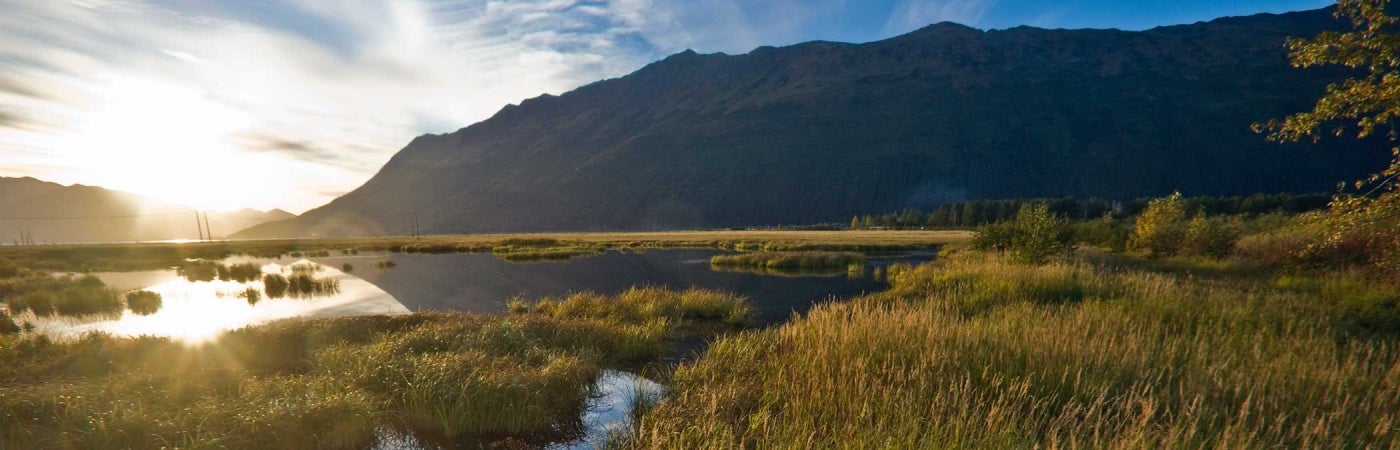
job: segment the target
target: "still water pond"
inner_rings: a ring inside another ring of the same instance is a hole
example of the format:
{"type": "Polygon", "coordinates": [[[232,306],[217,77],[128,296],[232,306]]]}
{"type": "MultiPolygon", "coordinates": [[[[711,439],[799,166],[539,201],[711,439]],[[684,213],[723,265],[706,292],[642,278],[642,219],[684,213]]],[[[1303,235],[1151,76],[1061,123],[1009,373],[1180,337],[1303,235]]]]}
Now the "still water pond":
{"type": "Polygon", "coordinates": [[[152,315],[138,315],[128,311],[114,317],[64,318],[33,318],[38,332],[67,337],[96,330],[122,336],[163,335],[187,342],[201,342],[230,329],[292,317],[321,317],[362,314],[391,314],[433,310],[504,313],[511,298],[533,300],[583,291],[614,295],[638,284],[683,289],[692,287],[728,291],[750,298],[758,313],[760,325],[782,321],[822,300],[847,298],[885,288],[875,273],[892,262],[917,262],[932,259],[931,252],[872,259],[864,271],[848,272],[844,267],[827,273],[761,273],[713,269],[708,258],[722,252],[715,250],[656,250],[640,253],[612,251],[599,255],[552,262],[510,262],[486,253],[438,254],[367,254],[313,258],[309,260],[230,257],[223,264],[259,264],[263,273],[292,274],[294,268],[317,264],[316,278],[338,282],[338,290],[324,295],[280,298],[268,296],[261,281],[190,281],[173,270],[94,274],[119,292],[140,289],[160,293],[164,305],[152,315]],[[261,291],[260,301],[248,302],[244,294],[249,289],[261,291]],[[393,267],[376,267],[390,261],[393,267]]]}

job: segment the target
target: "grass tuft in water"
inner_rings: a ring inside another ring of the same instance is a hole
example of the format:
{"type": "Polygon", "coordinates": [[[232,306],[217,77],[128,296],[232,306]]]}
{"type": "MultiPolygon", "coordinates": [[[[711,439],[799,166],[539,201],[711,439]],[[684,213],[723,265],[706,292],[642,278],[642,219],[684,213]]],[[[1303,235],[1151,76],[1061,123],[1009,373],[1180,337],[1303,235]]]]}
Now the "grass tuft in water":
{"type": "Polygon", "coordinates": [[[158,311],[163,305],[162,297],[159,293],[143,290],[128,292],[125,296],[127,307],[134,313],[140,315],[149,315],[158,311]]]}
{"type": "Polygon", "coordinates": [[[713,256],[710,261],[713,266],[724,267],[752,267],[772,269],[815,269],[819,268],[840,269],[856,266],[863,267],[866,262],[866,257],[863,253],[852,252],[809,251],[793,252],[780,252],[762,251],[756,252],[713,256]]]}

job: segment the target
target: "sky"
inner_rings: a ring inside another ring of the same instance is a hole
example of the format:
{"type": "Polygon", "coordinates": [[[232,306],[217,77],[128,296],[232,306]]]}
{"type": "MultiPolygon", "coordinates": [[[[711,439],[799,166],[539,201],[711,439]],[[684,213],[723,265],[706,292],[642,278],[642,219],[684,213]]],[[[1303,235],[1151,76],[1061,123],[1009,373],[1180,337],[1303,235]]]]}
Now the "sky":
{"type": "Polygon", "coordinates": [[[762,45],[785,45],[814,40],[865,42],[896,36],[932,23],[950,21],[985,29],[1030,25],[1047,28],[1114,28],[1136,30],[1235,15],[1315,9],[1332,3],[1324,0],[383,0],[0,0],[0,176],[29,176],[65,184],[78,183],[128,191],[163,201],[216,210],[281,208],[296,213],[318,206],[362,184],[415,135],[451,132],[487,118],[506,105],[547,93],[558,95],[588,82],[625,75],[653,61],[684,50],[740,54],[762,45]]]}

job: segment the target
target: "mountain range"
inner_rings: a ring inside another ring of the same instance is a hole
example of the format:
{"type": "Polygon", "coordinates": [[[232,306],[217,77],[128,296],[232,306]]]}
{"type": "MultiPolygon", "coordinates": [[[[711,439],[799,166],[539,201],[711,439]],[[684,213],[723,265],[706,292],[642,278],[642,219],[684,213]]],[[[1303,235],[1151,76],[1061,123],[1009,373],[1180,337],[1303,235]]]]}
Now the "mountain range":
{"type": "MultiPolygon", "coordinates": [[[[7,244],[29,241],[35,244],[90,242],[123,242],[186,239],[197,239],[201,233],[196,226],[195,209],[185,206],[153,201],[136,194],[77,184],[66,186],[29,177],[19,178],[0,177],[0,242],[7,244]]],[[[277,209],[267,211],[245,210],[208,213],[208,225],[214,237],[224,237],[236,231],[258,224],[292,218],[293,214],[277,209]]]]}
{"type": "Polygon", "coordinates": [[[671,229],[848,221],[855,214],[935,207],[947,201],[983,198],[1078,196],[1123,199],[1180,192],[1195,195],[1331,191],[1336,184],[1376,171],[1388,158],[1388,142],[1335,139],[1288,145],[1271,143],[1249,129],[1252,123],[1309,109],[1327,85],[1350,74],[1344,69],[1294,69],[1288,62],[1284,39],[1346,28],[1328,9],[1279,14],[1264,14],[1139,31],[1018,28],[987,31],[945,22],[886,40],[860,44],[812,42],[782,48],[762,47],[742,55],[678,53],[623,77],[595,82],[558,96],[545,95],[508,106],[486,120],[451,133],[416,137],[361,187],[296,218],[252,227],[237,237],[301,237],[424,233],[671,229]]]}

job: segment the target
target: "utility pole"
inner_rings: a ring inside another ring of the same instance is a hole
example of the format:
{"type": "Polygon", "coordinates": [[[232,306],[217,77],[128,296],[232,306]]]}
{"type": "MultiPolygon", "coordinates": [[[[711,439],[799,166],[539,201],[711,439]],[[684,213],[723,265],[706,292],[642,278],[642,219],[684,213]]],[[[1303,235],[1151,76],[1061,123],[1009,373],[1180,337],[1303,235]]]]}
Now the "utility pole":
{"type": "Polygon", "coordinates": [[[208,215],[207,217],[207,210],[204,214],[204,224],[208,240],[213,241],[212,230],[209,226],[208,215]]]}
{"type": "Polygon", "coordinates": [[[195,209],[196,223],[200,242],[204,240],[204,234],[203,227],[200,222],[200,212],[195,209]]]}

